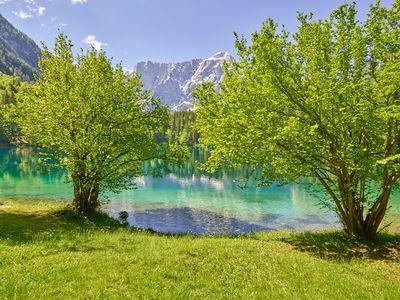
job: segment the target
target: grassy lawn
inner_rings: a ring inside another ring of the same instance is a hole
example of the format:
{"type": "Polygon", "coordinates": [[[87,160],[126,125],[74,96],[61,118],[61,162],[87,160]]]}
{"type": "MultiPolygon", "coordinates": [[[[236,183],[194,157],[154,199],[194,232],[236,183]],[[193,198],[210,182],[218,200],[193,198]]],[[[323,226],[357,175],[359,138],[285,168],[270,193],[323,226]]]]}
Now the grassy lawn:
{"type": "Polygon", "coordinates": [[[400,299],[400,236],[386,233],[380,235],[374,243],[369,244],[347,239],[341,234],[336,232],[310,233],[260,233],[237,237],[207,237],[163,235],[127,228],[99,213],[86,219],[67,210],[64,203],[47,203],[7,200],[0,204],[0,299],[7,299],[154,299],[185,298],[212,299],[369,299],[400,299]]]}

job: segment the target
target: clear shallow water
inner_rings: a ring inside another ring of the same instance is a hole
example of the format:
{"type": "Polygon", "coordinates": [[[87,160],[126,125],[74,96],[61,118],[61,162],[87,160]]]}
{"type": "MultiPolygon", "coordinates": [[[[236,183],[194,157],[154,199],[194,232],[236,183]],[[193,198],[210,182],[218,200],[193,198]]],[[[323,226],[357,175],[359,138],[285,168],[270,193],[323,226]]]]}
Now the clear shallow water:
{"type": "MultiPolygon", "coordinates": [[[[192,160],[180,167],[172,166],[172,173],[160,178],[146,176],[136,179],[137,189],[108,195],[109,200],[103,207],[110,215],[117,216],[120,211],[129,211],[128,221],[133,226],[151,229],[162,232],[207,234],[205,233],[241,233],[253,231],[267,231],[277,229],[302,230],[313,230],[335,228],[339,227],[335,216],[320,209],[317,199],[308,194],[304,187],[300,185],[273,186],[266,188],[252,188],[242,189],[232,181],[245,175],[248,171],[245,167],[239,170],[225,170],[212,175],[202,173],[196,169],[195,159],[205,159],[206,153],[192,152],[192,160]]],[[[0,197],[28,197],[40,199],[68,200],[72,199],[72,189],[63,171],[44,172],[33,166],[29,150],[2,148],[0,152],[0,197]]],[[[398,192],[390,199],[395,210],[400,209],[400,198],[398,192]]],[[[153,162],[144,165],[144,169],[149,172],[151,168],[159,168],[161,163],[153,162]]]]}

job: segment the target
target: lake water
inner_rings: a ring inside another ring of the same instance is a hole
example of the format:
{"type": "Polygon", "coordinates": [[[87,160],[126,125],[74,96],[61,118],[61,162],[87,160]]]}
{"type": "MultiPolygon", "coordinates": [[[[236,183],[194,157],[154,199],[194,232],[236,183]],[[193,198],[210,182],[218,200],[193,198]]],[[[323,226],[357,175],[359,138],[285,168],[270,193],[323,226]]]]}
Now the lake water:
{"type": "MultiPolygon", "coordinates": [[[[220,171],[212,175],[199,171],[196,167],[196,160],[204,158],[208,155],[195,150],[190,160],[183,166],[172,166],[172,172],[162,178],[147,176],[136,178],[137,188],[117,194],[108,194],[108,202],[102,206],[111,216],[118,216],[119,211],[127,211],[129,215],[128,221],[133,226],[162,232],[207,234],[224,233],[244,233],[252,231],[266,231],[278,229],[295,230],[309,230],[330,229],[340,227],[334,215],[320,208],[318,199],[310,195],[302,185],[292,185],[242,189],[233,181],[242,177],[248,172],[247,168],[220,171]]],[[[26,149],[2,148],[0,152],[0,198],[27,197],[39,199],[72,200],[72,189],[63,171],[51,171],[44,172],[33,165],[30,151],[26,149]]],[[[400,207],[400,196],[397,192],[391,199],[392,210],[397,211],[400,207]]],[[[144,170],[160,167],[161,162],[150,162],[144,165],[144,170]]]]}

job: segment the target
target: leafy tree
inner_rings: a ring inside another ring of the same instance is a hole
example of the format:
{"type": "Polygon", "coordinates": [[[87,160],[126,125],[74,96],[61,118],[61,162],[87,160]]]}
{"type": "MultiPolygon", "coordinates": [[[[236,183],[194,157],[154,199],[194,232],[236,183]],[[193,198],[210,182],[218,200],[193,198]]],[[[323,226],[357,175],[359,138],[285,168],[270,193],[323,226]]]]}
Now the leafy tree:
{"type": "Polygon", "coordinates": [[[21,81],[20,77],[14,76],[9,76],[5,74],[0,72],[0,144],[8,144],[9,140],[13,140],[17,137],[19,133],[18,129],[13,122],[5,122],[5,118],[6,112],[9,104],[15,104],[16,96],[22,85],[27,84],[27,83],[21,81]]]}
{"type": "Polygon", "coordinates": [[[98,52],[93,49],[74,56],[72,50],[73,45],[64,34],[60,34],[56,40],[53,53],[44,45],[43,56],[39,64],[41,75],[35,83],[24,88],[18,95],[18,100],[14,110],[16,121],[20,127],[25,138],[35,146],[39,147],[42,161],[50,166],[66,168],[72,180],[74,192],[73,206],[77,211],[88,213],[99,207],[99,196],[106,191],[119,191],[133,186],[132,178],[142,173],[141,164],[144,160],[166,156],[165,152],[154,140],[154,134],[164,129],[169,121],[168,109],[151,97],[150,93],[142,91],[142,84],[138,75],[129,75],[123,72],[121,65],[114,67],[103,51],[98,52]]]}
{"type": "Polygon", "coordinates": [[[218,93],[210,83],[200,87],[193,93],[200,101],[200,107],[197,111],[197,124],[203,144],[213,146],[208,164],[211,170],[223,165],[255,164],[264,170],[259,184],[267,184],[273,181],[292,181],[307,177],[315,177],[326,194],[326,203],[337,212],[346,232],[366,239],[375,236],[385,214],[393,187],[400,175],[400,1],[396,0],[391,8],[381,7],[379,2],[372,6],[365,21],[357,21],[356,4],[344,5],[332,12],[329,20],[313,20],[312,14],[298,14],[299,26],[297,32],[291,36],[270,19],[265,22],[261,30],[252,35],[252,43],[248,46],[246,40],[237,36],[236,44],[239,60],[229,69],[225,68],[226,80],[218,93]]]}

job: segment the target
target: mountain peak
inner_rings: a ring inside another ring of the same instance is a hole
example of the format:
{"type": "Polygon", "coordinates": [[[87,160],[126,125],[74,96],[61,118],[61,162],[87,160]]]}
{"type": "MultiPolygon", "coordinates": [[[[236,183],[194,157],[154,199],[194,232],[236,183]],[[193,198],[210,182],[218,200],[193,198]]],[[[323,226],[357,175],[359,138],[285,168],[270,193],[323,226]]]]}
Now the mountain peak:
{"type": "Polygon", "coordinates": [[[232,59],[232,56],[227,52],[223,52],[221,51],[216,53],[210,57],[208,58],[211,59],[228,60],[230,60],[232,59]]]}
{"type": "Polygon", "coordinates": [[[218,52],[208,58],[204,59],[194,59],[185,62],[173,63],[140,62],[133,68],[135,72],[140,73],[145,89],[149,89],[153,92],[153,96],[160,98],[161,102],[176,110],[189,110],[194,108],[192,101],[191,93],[196,86],[204,82],[211,82],[216,85],[224,79],[223,61],[231,62],[233,58],[228,52],[218,52]]]}

